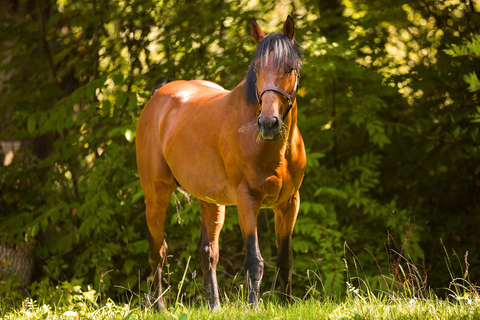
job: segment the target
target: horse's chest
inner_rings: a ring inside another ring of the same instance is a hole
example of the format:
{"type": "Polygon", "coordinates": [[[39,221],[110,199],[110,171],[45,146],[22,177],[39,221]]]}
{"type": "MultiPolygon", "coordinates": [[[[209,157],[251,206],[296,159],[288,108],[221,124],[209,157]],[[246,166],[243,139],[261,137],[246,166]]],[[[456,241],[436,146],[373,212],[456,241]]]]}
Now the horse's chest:
{"type": "Polygon", "coordinates": [[[271,176],[265,178],[264,182],[262,186],[266,196],[274,196],[278,194],[282,188],[283,182],[281,178],[275,175],[271,175],[271,176]]]}
{"type": "Polygon", "coordinates": [[[285,197],[288,197],[286,190],[288,189],[292,189],[293,186],[290,180],[289,174],[284,172],[272,171],[272,172],[265,174],[255,187],[262,198],[262,207],[271,207],[278,203],[283,201],[285,197]]]}
{"type": "Polygon", "coordinates": [[[283,184],[283,180],[277,176],[272,175],[272,176],[266,178],[262,187],[264,194],[263,200],[262,203],[263,206],[270,206],[277,202],[280,196],[283,184]]]}

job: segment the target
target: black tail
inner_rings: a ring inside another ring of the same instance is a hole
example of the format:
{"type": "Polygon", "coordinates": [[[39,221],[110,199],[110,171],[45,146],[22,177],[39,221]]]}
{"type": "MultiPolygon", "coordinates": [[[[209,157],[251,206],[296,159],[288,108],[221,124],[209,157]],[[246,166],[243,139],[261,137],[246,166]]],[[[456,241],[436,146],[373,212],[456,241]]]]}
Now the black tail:
{"type": "Polygon", "coordinates": [[[154,93],[163,86],[172,81],[167,77],[161,77],[159,78],[158,78],[155,84],[155,86],[151,93],[150,97],[153,96],[154,93]]]}

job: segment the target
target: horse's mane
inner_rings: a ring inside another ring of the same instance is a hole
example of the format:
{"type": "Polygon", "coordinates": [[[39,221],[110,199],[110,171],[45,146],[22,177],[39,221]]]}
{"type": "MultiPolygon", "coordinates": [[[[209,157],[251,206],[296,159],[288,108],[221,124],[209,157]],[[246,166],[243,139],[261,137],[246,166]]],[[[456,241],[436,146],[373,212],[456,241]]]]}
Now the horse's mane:
{"type": "Polygon", "coordinates": [[[273,62],[278,69],[283,69],[286,73],[289,68],[293,67],[299,76],[302,57],[301,52],[301,48],[295,40],[292,46],[292,40],[287,36],[281,33],[270,33],[263,38],[258,45],[252,64],[251,64],[246,77],[245,86],[245,97],[248,104],[253,105],[257,103],[256,92],[256,74],[254,70],[254,66],[258,70],[262,68],[267,63],[270,52],[273,52],[273,62]]]}

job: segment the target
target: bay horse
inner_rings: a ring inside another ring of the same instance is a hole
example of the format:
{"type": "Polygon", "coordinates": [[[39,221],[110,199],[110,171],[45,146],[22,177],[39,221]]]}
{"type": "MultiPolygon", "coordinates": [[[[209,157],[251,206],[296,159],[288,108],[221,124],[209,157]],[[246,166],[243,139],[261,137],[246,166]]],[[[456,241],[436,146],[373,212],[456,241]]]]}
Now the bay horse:
{"type": "Polygon", "coordinates": [[[165,217],[171,194],[179,185],[199,201],[202,213],[202,230],[199,250],[209,304],[214,310],[219,306],[219,296],[216,275],[216,266],[219,259],[219,236],[225,219],[225,206],[237,205],[239,221],[246,252],[244,267],[250,305],[258,306],[260,284],[264,267],[258,243],[257,226],[257,216],[261,208],[272,208],[274,212],[276,243],[278,249],[277,268],[281,291],[290,298],[293,261],[291,241],[300,202],[299,189],[304,176],[306,157],[303,140],[297,125],[297,112],[296,95],[300,73],[301,57],[300,47],[294,39],[295,30],[293,20],[289,15],[283,26],[283,33],[273,33],[265,35],[253,18],[251,22],[252,37],[257,44],[256,54],[245,79],[231,92],[214,83],[200,80],[169,82],[156,91],[146,104],[139,119],[136,134],[136,154],[140,180],[146,203],[146,219],[150,235],[149,260],[154,276],[154,292],[157,307],[163,310],[162,287],[162,269],[166,256],[167,246],[164,236],[165,217]]]}

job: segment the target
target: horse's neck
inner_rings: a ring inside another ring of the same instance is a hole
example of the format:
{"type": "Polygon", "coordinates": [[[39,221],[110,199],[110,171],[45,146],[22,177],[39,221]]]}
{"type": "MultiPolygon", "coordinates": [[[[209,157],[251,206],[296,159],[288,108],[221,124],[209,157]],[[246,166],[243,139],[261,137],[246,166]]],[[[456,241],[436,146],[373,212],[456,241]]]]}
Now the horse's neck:
{"type": "Polygon", "coordinates": [[[282,149],[283,153],[283,157],[285,154],[291,147],[291,142],[292,144],[294,134],[297,129],[297,118],[296,101],[291,109],[288,116],[285,119],[285,124],[288,128],[288,132],[286,133],[285,138],[283,141],[284,142],[284,146],[282,149]]]}

